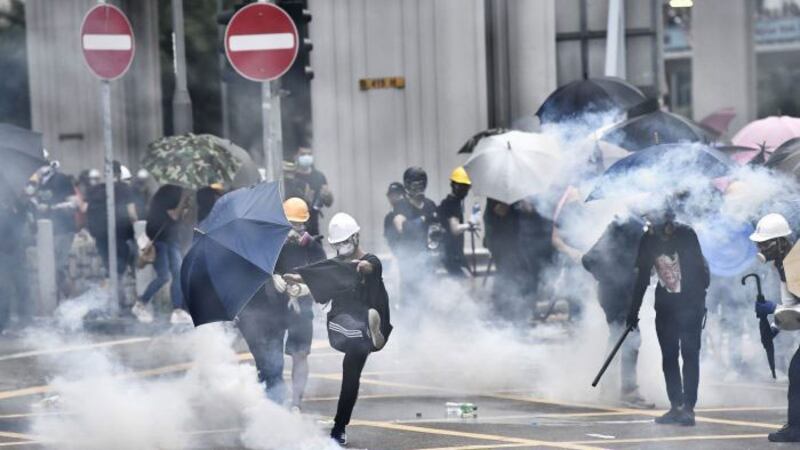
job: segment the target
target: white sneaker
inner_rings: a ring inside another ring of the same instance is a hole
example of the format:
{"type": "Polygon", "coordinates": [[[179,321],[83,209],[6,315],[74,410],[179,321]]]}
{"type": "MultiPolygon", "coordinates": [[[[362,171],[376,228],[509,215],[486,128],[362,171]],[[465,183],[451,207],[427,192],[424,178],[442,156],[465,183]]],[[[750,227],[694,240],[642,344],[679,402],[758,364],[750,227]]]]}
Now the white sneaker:
{"type": "Polygon", "coordinates": [[[371,338],[374,346],[376,350],[382,349],[385,344],[385,339],[381,332],[380,327],[381,321],[379,313],[374,309],[369,309],[368,314],[368,322],[370,333],[371,338]]]}
{"type": "Polygon", "coordinates": [[[136,301],[131,310],[133,315],[136,317],[139,322],[146,323],[153,323],[153,315],[147,305],[140,301],[136,301]]]}
{"type": "Polygon", "coordinates": [[[190,315],[184,310],[180,308],[173,309],[170,319],[170,323],[174,325],[178,325],[182,324],[193,325],[193,321],[190,315]]]}

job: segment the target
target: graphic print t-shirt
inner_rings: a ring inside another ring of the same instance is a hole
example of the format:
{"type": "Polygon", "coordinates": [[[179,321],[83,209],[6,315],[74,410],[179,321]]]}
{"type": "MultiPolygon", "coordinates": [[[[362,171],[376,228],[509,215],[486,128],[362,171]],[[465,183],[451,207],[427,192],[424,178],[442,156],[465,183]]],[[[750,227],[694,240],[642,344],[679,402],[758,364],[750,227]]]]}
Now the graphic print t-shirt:
{"type": "Polygon", "coordinates": [[[659,284],[669,293],[673,294],[677,294],[681,293],[681,275],[680,256],[677,252],[672,254],[662,254],[656,257],[654,263],[654,267],[659,280],[659,284]]]}

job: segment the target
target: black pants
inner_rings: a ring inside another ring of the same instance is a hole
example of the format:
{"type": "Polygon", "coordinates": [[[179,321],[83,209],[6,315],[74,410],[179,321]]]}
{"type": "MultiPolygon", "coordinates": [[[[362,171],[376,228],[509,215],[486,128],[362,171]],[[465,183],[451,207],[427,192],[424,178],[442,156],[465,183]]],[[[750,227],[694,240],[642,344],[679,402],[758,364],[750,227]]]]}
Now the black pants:
{"type": "Polygon", "coordinates": [[[788,397],[788,424],[794,426],[800,426],[800,349],[799,347],[791,360],[788,373],[789,380],[788,397]]]}
{"type": "MultiPolygon", "coordinates": [[[[683,406],[689,409],[693,409],[697,401],[697,396],[699,380],[699,361],[704,310],[666,309],[657,309],[655,322],[657,335],[662,354],[662,368],[664,375],[668,397],[673,408],[683,406]],[[679,363],[679,355],[682,359],[683,365],[682,370],[679,363]]],[[[689,301],[685,298],[676,298],[672,301],[689,301]]]]}
{"type": "Polygon", "coordinates": [[[349,423],[351,418],[352,412],[356,402],[360,385],[360,377],[368,356],[368,352],[360,352],[353,351],[345,354],[343,361],[343,372],[341,390],[338,402],[337,411],[334,421],[334,430],[342,432],[349,423]]]}

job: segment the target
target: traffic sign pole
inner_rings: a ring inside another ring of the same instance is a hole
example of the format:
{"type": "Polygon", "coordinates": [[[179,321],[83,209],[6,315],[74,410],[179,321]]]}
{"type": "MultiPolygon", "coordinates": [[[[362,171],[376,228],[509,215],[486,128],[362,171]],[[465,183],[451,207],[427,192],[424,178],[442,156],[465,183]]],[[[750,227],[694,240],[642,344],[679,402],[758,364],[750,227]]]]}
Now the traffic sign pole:
{"type": "Polygon", "coordinates": [[[283,154],[282,135],[281,110],[280,80],[275,80],[268,83],[264,83],[264,86],[268,84],[271,91],[271,105],[269,117],[270,141],[270,151],[276,163],[274,172],[276,181],[282,181],[283,154]]]}
{"type": "Polygon", "coordinates": [[[110,287],[110,298],[113,305],[119,305],[118,300],[119,284],[116,239],[116,205],[114,191],[113,160],[113,140],[111,114],[111,92],[110,81],[105,80],[101,82],[101,100],[103,115],[103,130],[105,153],[106,206],[107,210],[108,264],[110,287]]]}

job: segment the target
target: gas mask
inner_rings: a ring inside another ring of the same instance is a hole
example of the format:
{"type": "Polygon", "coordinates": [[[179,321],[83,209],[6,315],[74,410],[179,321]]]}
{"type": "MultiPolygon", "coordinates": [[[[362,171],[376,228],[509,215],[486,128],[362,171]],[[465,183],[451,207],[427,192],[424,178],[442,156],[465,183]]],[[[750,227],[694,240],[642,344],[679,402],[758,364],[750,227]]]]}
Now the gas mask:
{"type": "Polygon", "coordinates": [[[306,230],[304,224],[296,225],[293,224],[291,229],[287,237],[287,241],[290,242],[295,243],[301,246],[306,246],[311,242],[312,238],[310,234],[306,230]]]}
{"type": "Polygon", "coordinates": [[[305,154],[298,156],[297,161],[298,165],[304,168],[308,168],[312,166],[314,161],[313,155],[308,154],[305,154]]]}
{"type": "Polygon", "coordinates": [[[673,234],[675,226],[675,214],[673,210],[669,209],[660,214],[648,215],[646,223],[646,229],[651,232],[654,233],[664,239],[669,239],[673,234]]]}
{"type": "Polygon", "coordinates": [[[767,241],[757,243],[759,252],[757,255],[758,260],[763,263],[770,261],[774,261],[782,259],[790,250],[791,246],[787,239],[781,237],[781,238],[772,239],[767,241]]]}
{"type": "Polygon", "coordinates": [[[470,185],[463,184],[457,183],[451,183],[452,191],[453,195],[458,199],[462,200],[466,198],[470,190],[470,185]]]}
{"type": "Polygon", "coordinates": [[[425,193],[426,185],[423,181],[416,181],[409,184],[406,188],[407,196],[414,199],[419,200],[423,198],[425,193]]]}
{"type": "Polygon", "coordinates": [[[358,244],[358,238],[356,234],[346,240],[338,243],[332,244],[333,249],[336,251],[338,257],[343,258],[350,256],[354,254],[358,244]]]}

